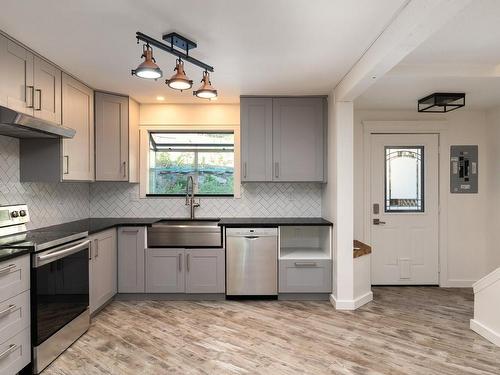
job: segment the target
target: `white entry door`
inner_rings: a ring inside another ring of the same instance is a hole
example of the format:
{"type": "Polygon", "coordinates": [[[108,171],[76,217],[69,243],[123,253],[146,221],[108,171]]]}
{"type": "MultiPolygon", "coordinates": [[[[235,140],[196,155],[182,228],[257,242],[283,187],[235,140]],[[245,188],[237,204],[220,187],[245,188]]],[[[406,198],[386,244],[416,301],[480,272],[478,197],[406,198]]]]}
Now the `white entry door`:
{"type": "Polygon", "coordinates": [[[438,243],[439,239],[438,162],[438,134],[371,134],[371,216],[370,220],[372,252],[372,285],[398,285],[439,284],[439,272],[438,243]]]}

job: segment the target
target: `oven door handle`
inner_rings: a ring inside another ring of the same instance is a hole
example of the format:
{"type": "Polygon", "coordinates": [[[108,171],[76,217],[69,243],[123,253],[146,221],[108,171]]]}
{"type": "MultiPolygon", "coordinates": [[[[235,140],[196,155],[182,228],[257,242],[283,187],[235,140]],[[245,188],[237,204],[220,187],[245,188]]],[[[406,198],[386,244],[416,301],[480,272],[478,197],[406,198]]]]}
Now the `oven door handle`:
{"type": "Polygon", "coordinates": [[[90,239],[85,241],[71,247],[55,251],[42,255],[37,255],[36,258],[35,267],[38,267],[56,260],[75,253],[80,251],[90,246],[90,239]]]}

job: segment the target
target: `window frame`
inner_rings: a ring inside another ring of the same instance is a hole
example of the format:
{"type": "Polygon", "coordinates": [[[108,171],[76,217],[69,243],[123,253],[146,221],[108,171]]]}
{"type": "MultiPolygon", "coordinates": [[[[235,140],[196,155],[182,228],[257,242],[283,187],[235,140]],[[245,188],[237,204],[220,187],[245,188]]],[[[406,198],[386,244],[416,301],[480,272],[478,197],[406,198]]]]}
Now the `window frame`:
{"type": "Polygon", "coordinates": [[[425,213],[425,168],[425,145],[385,145],[384,148],[384,214],[405,213],[410,213],[421,214],[425,213]],[[417,210],[394,210],[388,209],[387,204],[388,199],[387,168],[387,149],[417,149],[421,150],[420,166],[421,186],[421,208],[417,210]]]}
{"type": "Polygon", "coordinates": [[[179,133],[183,132],[188,133],[198,132],[203,133],[225,133],[232,132],[234,135],[234,161],[233,184],[233,194],[221,194],[217,195],[211,194],[197,194],[194,196],[210,199],[224,199],[233,198],[237,199],[241,198],[241,185],[240,148],[240,128],[239,124],[230,124],[218,125],[205,124],[201,125],[141,125],[139,131],[140,173],[139,198],[156,199],[178,199],[186,194],[149,194],[149,159],[150,155],[149,138],[149,132],[155,132],[160,133],[164,132],[179,133]]]}

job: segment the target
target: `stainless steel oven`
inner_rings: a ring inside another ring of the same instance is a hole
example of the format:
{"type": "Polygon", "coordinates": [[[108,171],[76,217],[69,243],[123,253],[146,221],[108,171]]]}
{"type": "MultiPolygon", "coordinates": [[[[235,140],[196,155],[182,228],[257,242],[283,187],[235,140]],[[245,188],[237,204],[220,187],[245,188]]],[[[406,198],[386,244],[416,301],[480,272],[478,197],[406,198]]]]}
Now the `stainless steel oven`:
{"type": "Polygon", "coordinates": [[[38,374],[88,329],[90,320],[89,309],[89,257],[90,241],[86,239],[81,239],[32,254],[31,289],[33,363],[34,374],[38,374]]]}

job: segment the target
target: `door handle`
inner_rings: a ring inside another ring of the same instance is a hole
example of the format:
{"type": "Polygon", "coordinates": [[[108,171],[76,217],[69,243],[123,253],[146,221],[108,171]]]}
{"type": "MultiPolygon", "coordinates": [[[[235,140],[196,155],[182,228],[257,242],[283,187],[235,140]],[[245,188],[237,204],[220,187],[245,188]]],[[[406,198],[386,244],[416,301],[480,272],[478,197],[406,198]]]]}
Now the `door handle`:
{"type": "Polygon", "coordinates": [[[123,177],[126,178],[126,161],[124,161],[123,164],[123,177]]]}
{"type": "MultiPolygon", "coordinates": [[[[34,108],[34,86],[30,85],[26,86],[26,87],[31,90],[31,96],[30,94],[31,100],[31,104],[26,106],[28,107],[26,108],[34,108]]],[[[26,97],[26,101],[27,103],[27,99],[26,97]]]]}
{"type": "Polygon", "coordinates": [[[66,168],[64,172],[63,173],[67,175],[68,173],[69,175],[69,155],[65,155],[64,157],[66,160],[66,168]]]}
{"type": "Polygon", "coordinates": [[[180,252],[178,255],[178,267],[180,273],[182,270],[182,255],[180,252]]]}
{"type": "Polygon", "coordinates": [[[278,178],[279,178],[279,162],[275,162],[275,177],[278,178]]]}
{"type": "Polygon", "coordinates": [[[186,257],[186,264],[187,270],[189,273],[190,269],[190,254],[187,254],[186,257]]]}
{"type": "Polygon", "coordinates": [[[383,221],[380,221],[380,219],[376,218],[374,219],[373,220],[373,225],[382,225],[387,223],[383,221]]]}
{"type": "Polygon", "coordinates": [[[42,90],[40,89],[35,89],[35,91],[39,93],[39,103],[38,108],[33,108],[38,111],[42,109],[42,90]]]}
{"type": "Polygon", "coordinates": [[[247,176],[247,162],[244,162],[244,178],[248,177],[247,176]]]}

